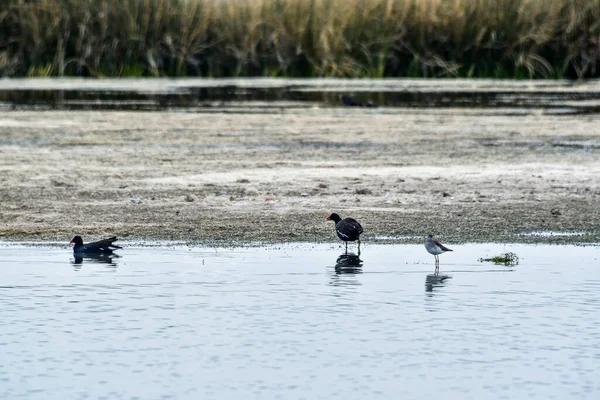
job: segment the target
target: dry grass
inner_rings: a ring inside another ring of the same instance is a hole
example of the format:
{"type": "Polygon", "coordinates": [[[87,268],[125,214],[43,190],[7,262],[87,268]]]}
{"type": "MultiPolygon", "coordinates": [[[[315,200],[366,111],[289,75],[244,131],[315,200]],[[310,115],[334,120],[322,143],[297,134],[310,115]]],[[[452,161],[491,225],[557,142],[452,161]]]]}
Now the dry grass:
{"type": "Polygon", "coordinates": [[[364,77],[399,76],[426,77],[450,76],[514,78],[597,77],[600,51],[600,1],[596,0],[4,0],[0,5],[0,76],[53,76],[72,75],[95,76],[185,76],[331,76],[364,77]]]}

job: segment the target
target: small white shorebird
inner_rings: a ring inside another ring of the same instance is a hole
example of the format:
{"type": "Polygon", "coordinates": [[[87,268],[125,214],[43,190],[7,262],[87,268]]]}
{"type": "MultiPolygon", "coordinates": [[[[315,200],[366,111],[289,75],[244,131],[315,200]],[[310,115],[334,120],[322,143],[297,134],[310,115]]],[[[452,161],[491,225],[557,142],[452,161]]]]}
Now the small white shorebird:
{"type": "Polygon", "coordinates": [[[453,251],[440,243],[434,240],[433,239],[433,235],[429,234],[426,238],[425,245],[426,250],[435,257],[436,262],[435,263],[437,273],[439,270],[439,259],[438,255],[448,251],[453,251]]]}

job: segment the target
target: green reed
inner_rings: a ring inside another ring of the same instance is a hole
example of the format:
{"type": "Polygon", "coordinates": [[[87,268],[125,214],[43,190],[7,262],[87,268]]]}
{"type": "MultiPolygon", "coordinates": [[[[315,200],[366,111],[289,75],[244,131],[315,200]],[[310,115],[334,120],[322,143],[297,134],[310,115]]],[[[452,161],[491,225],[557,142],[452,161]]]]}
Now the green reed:
{"type": "Polygon", "coordinates": [[[599,76],[600,42],[600,0],[5,0],[0,3],[0,76],[202,76],[395,77],[589,78],[599,76]]]}

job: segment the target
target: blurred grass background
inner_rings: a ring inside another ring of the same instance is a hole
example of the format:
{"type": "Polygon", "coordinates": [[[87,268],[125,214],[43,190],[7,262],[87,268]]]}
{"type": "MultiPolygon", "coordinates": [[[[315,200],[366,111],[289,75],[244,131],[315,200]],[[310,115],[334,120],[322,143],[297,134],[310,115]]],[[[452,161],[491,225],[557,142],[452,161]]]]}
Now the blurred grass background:
{"type": "Polygon", "coordinates": [[[501,78],[594,78],[599,76],[600,36],[600,0],[1,0],[0,5],[0,76],[197,76],[220,77],[256,76],[313,77],[478,77],[501,78]]]}

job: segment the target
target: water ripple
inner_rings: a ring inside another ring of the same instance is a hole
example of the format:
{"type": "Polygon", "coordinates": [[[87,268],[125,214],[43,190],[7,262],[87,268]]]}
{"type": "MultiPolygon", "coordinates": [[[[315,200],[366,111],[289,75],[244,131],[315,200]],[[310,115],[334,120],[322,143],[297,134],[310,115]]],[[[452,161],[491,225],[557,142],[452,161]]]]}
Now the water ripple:
{"type": "Polygon", "coordinates": [[[49,248],[30,257],[29,247],[3,247],[0,256],[0,307],[3,313],[0,322],[0,397],[36,399],[57,398],[157,399],[318,398],[361,399],[365,398],[416,399],[431,397],[450,399],[501,398],[594,399],[599,395],[597,372],[600,361],[600,322],[596,316],[600,298],[600,280],[594,278],[597,249],[584,247],[514,245],[511,250],[524,257],[516,268],[491,267],[474,262],[495,245],[458,245],[453,254],[446,255],[437,275],[423,247],[371,245],[361,255],[338,253],[327,246],[234,249],[217,253],[206,249],[124,248],[116,265],[84,262],[77,270],[63,249],[49,248]]]}

